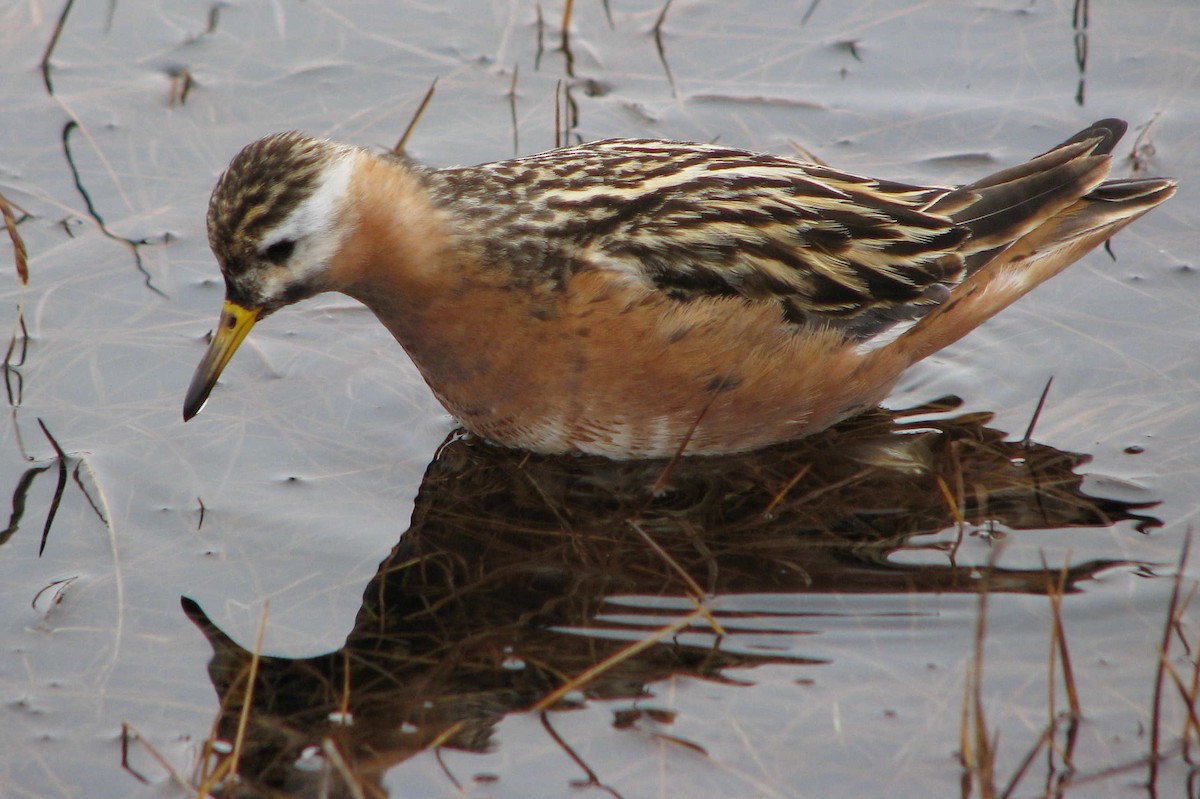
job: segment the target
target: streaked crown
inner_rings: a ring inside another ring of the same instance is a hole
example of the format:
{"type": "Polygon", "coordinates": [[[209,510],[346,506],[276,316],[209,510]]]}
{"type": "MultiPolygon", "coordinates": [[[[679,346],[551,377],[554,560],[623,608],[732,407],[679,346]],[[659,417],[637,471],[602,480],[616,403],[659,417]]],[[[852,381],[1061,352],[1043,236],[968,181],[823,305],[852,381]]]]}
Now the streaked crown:
{"type": "Polygon", "coordinates": [[[260,308],[266,313],[323,289],[313,281],[332,249],[327,239],[334,226],[348,181],[348,169],[337,168],[355,148],[307,137],[295,131],[275,134],[252,143],[236,155],[218,181],[210,199],[207,220],[209,243],[224,275],[229,299],[247,308],[260,308]]]}

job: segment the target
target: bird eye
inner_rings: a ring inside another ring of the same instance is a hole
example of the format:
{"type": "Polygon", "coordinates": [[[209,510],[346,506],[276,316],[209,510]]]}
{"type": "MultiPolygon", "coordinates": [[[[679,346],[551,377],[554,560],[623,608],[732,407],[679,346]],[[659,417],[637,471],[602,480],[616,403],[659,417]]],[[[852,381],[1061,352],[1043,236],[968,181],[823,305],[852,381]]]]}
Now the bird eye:
{"type": "Polygon", "coordinates": [[[277,265],[281,265],[290,258],[294,251],[296,242],[290,239],[282,239],[272,244],[263,251],[263,257],[268,261],[277,265]]]}

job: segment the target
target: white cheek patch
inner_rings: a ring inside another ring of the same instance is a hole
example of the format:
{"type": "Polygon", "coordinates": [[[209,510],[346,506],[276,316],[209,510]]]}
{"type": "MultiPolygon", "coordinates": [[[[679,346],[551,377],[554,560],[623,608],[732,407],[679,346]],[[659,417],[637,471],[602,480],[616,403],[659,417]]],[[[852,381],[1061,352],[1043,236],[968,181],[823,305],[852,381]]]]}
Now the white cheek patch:
{"type": "Polygon", "coordinates": [[[328,263],[340,246],[345,229],[339,229],[338,222],[342,209],[348,201],[348,193],[357,153],[348,149],[336,157],[321,171],[315,191],[261,241],[260,252],[264,252],[272,245],[282,241],[290,240],[295,242],[295,250],[288,260],[286,269],[273,269],[262,277],[261,286],[267,296],[280,297],[287,286],[299,283],[322,283],[321,277],[328,267],[328,263]]]}
{"type": "Polygon", "coordinates": [[[289,267],[271,265],[257,274],[257,293],[264,305],[274,304],[274,301],[284,297],[289,287],[304,282],[303,279],[298,280],[295,271],[289,267]]]}

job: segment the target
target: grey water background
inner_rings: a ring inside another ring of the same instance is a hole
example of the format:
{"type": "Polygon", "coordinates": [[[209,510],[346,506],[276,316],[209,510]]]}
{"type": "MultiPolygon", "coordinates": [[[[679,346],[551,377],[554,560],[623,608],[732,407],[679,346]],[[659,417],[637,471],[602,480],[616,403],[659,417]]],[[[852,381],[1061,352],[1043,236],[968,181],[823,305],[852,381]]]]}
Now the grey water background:
{"type": "MultiPolygon", "coordinates": [[[[130,724],[184,775],[190,773],[218,706],[205,670],[209,646],[180,610],[179,596],[195,597],[232,637],[252,646],[264,603],[270,601],[264,651],[300,657],[336,648],[353,619],[365,584],[405,527],[423,471],[452,425],[386,331],[351,301],[332,296],[279,314],[255,330],[202,415],[185,427],[178,418],[182,394],[218,311],[223,287],[205,241],[204,210],[215,177],[241,145],[274,130],[295,129],[375,147],[393,146],[434,78],[437,91],[407,144],[411,157],[442,165],[498,159],[554,146],[557,125],[574,140],[626,135],[714,141],[786,154],[797,145],[840,168],[902,180],[957,183],[1034,155],[1100,116],[1131,121],[1114,172],[1129,175],[1138,134],[1148,173],[1179,177],[1179,196],[1115,238],[1110,256],[1097,252],[904,379],[888,404],[897,408],[952,393],[1020,437],[1048,377],[1055,378],[1036,439],[1091,456],[1094,490],[1135,501],[1155,501],[1162,526],[1010,533],[1001,558],[1009,566],[1110,558],[1144,565],[1107,571],[1063,607],[1087,719],[1081,761],[1094,772],[1144,755],[1152,682],[1173,566],[1200,504],[1200,328],[1196,230],[1200,224],[1200,18],[1190,0],[1095,4],[1017,0],[986,2],[575,2],[568,51],[560,50],[562,5],[525,2],[120,2],[71,5],[44,73],[40,66],[64,6],[16,0],[0,5],[0,192],[29,215],[18,227],[29,251],[30,286],[22,292],[6,238],[0,241],[0,321],[13,328],[22,301],[29,346],[8,379],[10,412],[0,429],[0,495],[12,495],[14,521],[0,541],[0,796],[179,796],[160,765],[135,741],[132,756],[148,786],[121,768],[122,723],[130,724]]],[[[700,749],[614,727],[604,701],[559,716],[560,729],[623,796],[920,796],[957,794],[959,710],[976,603],[971,595],[825,598],[851,621],[827,625],[816,639],[775,641],[836,663],[834,670],[772,664],[744,672],[741,684],[665,678],[654,698],[676,714],[669,734],[700,749]],[[897,607],[913,614],[897,625],[870,620],[897,607]]],[[[530,714],[504,719],[490,753],[428,752],[396,765],[382,779],[392,795],[569,796],[599,791],[571,787],[580,772],[530,714]],[[497,776],[456,787],[445,774],[497,776]]],[[[1045,597],[993,597],[985,693],[1009,771],[1043,723],[1049,613],[1045,597]]],[[[1145,795],[1134,770],[1067,795],[1145,795]]],[[[1184,761],[1166,762],[1159,796],[1196,790],[1184,761]]],[[[958,557],[986,563],[990,542],[976,536],[958,557]]],[[[898,563],[943,557],[935,549],[901,551],[898,563]]]]}

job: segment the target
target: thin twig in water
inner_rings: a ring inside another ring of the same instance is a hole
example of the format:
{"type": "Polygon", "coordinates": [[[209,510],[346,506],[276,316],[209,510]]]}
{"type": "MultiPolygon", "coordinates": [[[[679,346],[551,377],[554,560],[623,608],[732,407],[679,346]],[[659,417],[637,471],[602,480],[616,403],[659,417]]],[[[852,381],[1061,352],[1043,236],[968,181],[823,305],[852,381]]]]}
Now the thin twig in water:
{"type": "MultiPolygon", "coordinates": [[[[100,506],[100,502],[93,498],[84,484],[80,473],[85,463],[84,459],[80,459],[72,472],[72,478],[75,483],[100,521],[107,527],[112,528],[105,513],[100,506]]],[[[89,464],[89,472],[95,481],[95,473],[91,469],[89,464]]]]}
{"type": "Polygon", "coordinates": [[[566,0],[563,12],[561,29],[560,50],[564,56],[566,74],[571,78],[575,78],[574,67],[574,57],[570,45],[570,28],[573,12],[573,0],[566,0]]]}
{"type": "Polygon", "coordinates": [[[168,74],[170,81],[168,96],[168,107],[185,104],[194,82],[191,71],[186,68],[171,70],[168,74]]]}
{"type": "MultiPolygon", "coordinates": [[[[204,779],[196,789],[195,794],[196,798],[212,796],[215,786],[224,780],[229,773],[230,759],[224,759],[212,772],[205,775],[204,779]]],[[[206,741],[202,756],[205,764],[212,754],[211,745],[214,741],[210,740],[206,741]]]]}
{"type": "Polygon", "coordinates": [[[64,592],[78,579],[79,574],[71,577],[53,581],[41,589],[35,594],[30,603],[31,610],[38,610],[38,604],[42,597],[48,592],[53,591],[53,596],[50,600],[48,610],[61,603],[63,599],[64,592]]]}
{"type": "MultiPolygon", "coordinates": [[[[937,478],[938,487],[956,524],[956,534],[955,539],[948,553],[948,560],[952,566],[957,563],[957,555],[966,536],[966,523],[963,508],[965,502],[963,478],[961,468],[957,468],[956,473],[957,495],[952,491],[944,478],[940,474],[937,478]]],[[[952,446],[949,451],[956,467],[958,463],[958,448],[952,446]]]]}
{"type": "Polygon", "coordinates": [[[514,156],[519,156],[519,140],[517,106],[517,86],[519,70],[519,64],[514,64],[513,73],[508,94],[509,99],[513,141],[513,152],[514,156]]]}
{"type": "Polygon", "coordinates": [[[21,404],[23,397],[23,376],[18,368],[25,364],[28,353],[29,336],[24,314],[24,291],[22,290],[18,303],[16,323],[7,348],[4,361],[7,397],[10,404],[14,409],[21,404]]]}
{"type": "MultiPolygon", "coordinates": [[[[1047,685],[1048,697],[1047,701],[1049,741],[1052,745],[1048,751],[1051,772],[1060,774],[1055,783],[1060,793],[1071,782],[1075,772],[1074,751],[1078,727],[1083,716],[1062,618],[1062,602],[1070,569],[1067,561],[1062,565],[1057,582],[1053,580],[1043,552],[1039,554],[1048,597],[1051,606],[1052,630],[1048,662],[1047,685]],[[1068,698],[1069,710],[1067,721],[1066,745],[1060,748],[1053,745],[1058,725],[1055,693],[1057,662],[1061,662],[1062,675],[1068,698]],[[1066,771],[1061,771],[1053,766],[1055,752],[1060,752],[1066,771]]],[[[1015,788],[1015,783],[1010,783],[1010,789],[1015,788]]]]}
{"type": "Polygon", "coordinates": [[[1027,753],[1013,774],[1005,788],[999,795],[999,799],[1009,799],[1017,787],[1039,752],[1051,741],[1054,733],[1055,726],[1053,721],[1043,729],[1042,733],[1027,753]]]}
{"type": "Polygon", "coordinates": [[[981,572],[971,669],[965,686],[962,738],[962,759],[965,771],[964,778],[973,778],[978,785],[981,796],[987,799],[996,796],[994,773],[998,736],[989,739],[983,703],[982,690],[989,593],[992,573],[995,567],[998,550],[992,549],[986,566],[981,572]]]}
{"type": "Polygon", "coordinates": [[[812,16],[820,4],[821,0],[811,0],[809,7],[806,10],[801,20],[801,27],[805,26],[812,16]]]}
{"type": "MultiPolygon", "coordinates": [[[[1069,572],[1069,564],[1065,561],[1060,571],[1057,583],[1051,580],[1049,568],[1045,558],[1044,553],[1040,553],[1042,567],[1046,582],[1047,594],[1050,601],[1052,614],[1052,646],[1056,646],[1058,655],[1061,660],[1062,675],[1067,692],[1069,708],[1072,718],[1077,720],[1082,718],[1082,711],[1062,619],[1062,603],[1069,572]]],[[[1055,677],[1051,674],[1051,684],[1055,677]]]]}
{"type": "Polygon", "coordinates": [[[205,796],[210,794],[214,787],[222,781],[229,772],[231,761],[227,758],[221,759],[212,771],[207,771],[217,750],[218,741],[226,746],[229,743],[218,738],[220,723],[225,716],[234,695],[228,691],[222,698],[221,704],[218,712],[215,716],[208,735],[203,744],[200,757],[197,762],[197,780],[199,784],[196,795],[205,796]]]}
{"type": "Polygon", "coordinates": [[[269,613],[269,602],[264,602],[249,667],[246,673],[246,686],[243,696],[243,702],[238,721],[233,748],[229,758],[229,777],[237,778],[238,773],[238,766],[245,741],[245,736],[254,696],[254,692],[261,656],[266,625],[269,613]]]}
{"type": "Polygon", "coordinates": [[[540,3],[536,5],[536,47],[534,63],[535,72],[540,69],[540,63],[545,51],[544,42],[544,38],[545,24],[541,5],[540,3]]]}
{"type": "Polygon", "coordinates": [[[1176,687],[1184,704],[1187,719],[1183,736],[1184,743],[1189,739],[1193,730],[1200,732],[1200,719],[1197,715],[1197,710],[1195,706],[1195,698],[1189,691],[1188,687],[1172,664],[1168,661],[1163,664],[1176,687]]]}
{"type": "Polygon", "coordinates": [[[46,465],[31,468],[25,471],[19,480],[13,493],[9,523],[7,527],[0,531],[0,545],[4,545],[19,528],[25,509],[30,488],[35,478],[40,474],[50,469],[52,465],[46,465]]]}
{"type": "Polygon", "coordinates": [[[589,785],[605,791],[618,799],[622,799],[621,793],[601,782],[598,776],[582,758],[557,732],[550,723],[547,712],[543,709],[540,713],[541,723],[547,732],[561,748],[587,776],[589,785]]]}
{"type": "Polygon", "coordinates": [[[562,141],[561,98],[562,82],[560,78],[555,84],[554,101],[554,148],[562,147],[562,141]]]}
{"type": "Polygon", "coordinates": [[[961,504],[955,497],[945,480],[939,475],[937,478],[937,483],[940,491],[955,522],[961,531],[965,526],[965,520],[962,513],[961,504]]]}
{"type": "MultiPolygon", "coordinates": [[[[128,772],[140,782],[147,785],[150,785],[150,780],[132,766],[129,762],[129,742],[131,735],[130,731],[131,729],[127,722],[122,722],[122,728],[121,751],[121,762],[122,768],[128,772]]],[[[190,787],[185,782],[183,786],[184,790],[190,792],[190,787]]]]}
{"type": "Polygon", "coordinates": [[[0,192],[0,211],[3,215],[6,229],[13,247],[14,265],[20,281],[20,288],[17,303],[16,320],[5,355],[3,366],[6,393],[11,407],[15,408],[21,404],[23,397],[23,376],[17,369],[24,364],[28,351],[28,332],[24,315],[25,301],[29,278],[27,248],[17,227],[18,223],[11,202],[0,192]]]}
{"type": "Polygon", "coordinates": [[[1089,0],[1075,0],[1073,12],[1072,23],[1074,34],[1073,40],[1075,52],[1075,56],[1079,77],[1075,99],[1078,106],[1084,106],[1088,51],[1089,0]]]}
{"type": "MultiPolygon", "coordinates": [[[[1139,757],[1134,760],[1103,768],[1103,769],[1072,779],[1072,788],[1078,788],[1084,785],[1109,779],[1115,776],[1128,773],[1144,767],[1147,761],[1146,757],[1139,757]]],[[[1152,798],[1156,795],[1152,790],[1148,795],[1152,798]]],[[[1169,755],[1163,754],[1164,759],[1169,755]]]]}
{"type": "Polygon", "coordinates": [[[1184,629],[1183,624],[1183,618],[1200,588],[1200,583],[1193,582],[1186,597],[1181,601],[1174,627],[1176,635],[1184,650],[1186,656],[1195,660],[1200,664],[1200,659],[1192,658],[1194,646],[1192,642],[1188,640],[1187,633],[1184,629]]]}
{"type": "Polygon", "coordinates": [[[697,610],[701,611],[716,635],[722,637],[727,633],[703,603],[705,593],[686,570],[647,533],[637,519],[626,519],[627,523],[643,540],[685,583],[692,593],[692,597],[697,610]]]}
{"type": "Polygon", "coordinates": [[[723,393],[729,383],[730,376],[726,375],[711,393],[703,408],[690,425],[677,449],[670,460],[661,472],[652,489],[652,496],[661,496],[665,489],[670,476],[685,452],[699,425],[704,418],[718,396],[723,393]]]}
{"type": "Polygon", "coordinates": [[[367,799],[360,783],[331,738],[324,738],[321,743],[321,750],[326,760],[340,776],[352,799],[367,799]]]}
{"type": "Polygon", "coordinates": [[[14,254],[14,264],[22,286],[27,286],[29,279],[27,248],[17,228],[17,222],[12,205],[2,192],[0,195],[0,212],[3,216],[6,229],[13,246],[14,254]]]}
{"type": "Polygon", "coordinates": [[[222,2],[218,1],[213,4],[209,11],[205,33],[210,34],[215,33],[219,23],[221,6],[222,2]]]}
{"type": "Polygon", "coordinates": [[[1194,650],[1194,642],[1188,640],[1184,627],[1184,618],[1200,586],[1193,582],[1186,597],[1179,604],[1172,627],[1184,650],[1185,656],[1193,663],[1190,686],[1184,685],[1182,678],[1169,661],[1165,662],[1166,667],[1177,687],[1183,700],[1187,717],[1181,737],[1183,758],[1194,765],[1190,754],[1191,740],[1193,732],[1200,738],[1200,720],[1197,716],[1197,697],[1200,692],[1200,658],[1196,657],[1194,650]]]}
{"type": "Polygon", "coordinates": [[[1168,611],[1161,641],[1152,702],[1152,712],[1148,761],[1149,773],[1146,786],[1153,792],[1156,788],[1160,755],[1162,696],[1164,676],[1169,655],[1173,625],[1179,605],[1181,587],[1192,540],[1193,531],[1190,527],[1185,535],[1168,605],[1168,611]]]}
{"type": "MultiPolygon", "coordinates": [[[[1182,623],[1180,623],[1178,633],[1193,664],[1190,687],[1187,693],[1187,708],[1194,709],[1197,705],[1198,697],[1200,697],[1200,656],[1196,655],[1194,651],[1196,642],[1190,642],[1185,639],[1182,629],[1182,623]]],[[[1186,762],[1195,765],[1191,755],[1191,739],[1185,729],[1185,733],[1183,737],[1183,756],[1186,762]]],[[[1197,589],[1198,584],[1194,583],[1187,599],[1183,604],[1184,609],[1189,607],[1197,589]]],[[[1199,741],[1200,739],[1200,725],[1194,730],[1199,741]]]]}
{"type": "Polygon", "coordinates": [[[48,540],[49,533],[65,492],[68,471],[67,466],[67,455],[50,432],[42,419],[38,418],[37,422],[56,453],[56,460],[58,467],[58,482],[48,510],[39,549],[39,557],[43,554],[48,540]]]}
{"type": "Polygon", "coordinates": [[[563,38],[562,43],[564,50],[567,45],[567,37],[573,14],[573,0],[565,0],[563,12],[561,26],[563,38]]]}
{"type": "Polygon", "coordinates": [[[605,672],[663,640],[686,628],[704,615],[704,609],[698,609],[655,631],[649,635],[620,650],[585,670],[545,696],[532,706],[531,710],[538,711],[545,710],[555,705],[571,692],[578,690],[605,672]]]}
{"type": "Polygon", "coordinates": [[[1022,446],[1026,448],[1030,446],[1035,428],[1045,405],[1053,380],[1053,375],[1047,381],[1043,389],[1022,441],[1022,446]]]}
{"type": "Polygon", "coordinates": [[[339,704],[338,712],[341,719],[346,720],[350,718],[351,674],[351,653],[349,648],[343,650],[343,674],[342,695],[339,704]]]}
{"type": "Polygon", "coordinates": [[[438,79],[434,78],[419,105],[392,151],[394,154],[403,155],[409,138],[426,109],[434,94],[438,79]]]}
{"type": "Polygon", "coordinates": [[[426,749],[430,749],[436,751],[442,747],[462,729],[467,724],[465,720],[460,719],[449,726],[427,744],[426,749]]]}
{"type": "Polygon", "coordinates": [[[828,167],[828,164],[814,153],[796,141],[789,138],[787,141],[790,147],[805,161],[819,166],[828,167]]]}
{"type": "Polygon", "coordinates": [[[1134,141],[1128,157],[1132,166],[1132,174],[1136,176],[1146,171],[1149,167],[1149,161],[1155,154],[1155,147],[1152,140],[1151,135],[1161,116],[1162,112],[1160,111],[1155,113],[1149,122],[1143,127],[1134,141]]]}
{"type": "Polygon", "coordinates": [[[50,59],[57,44],[65,25],[67,17],[71,10],[74,0],[66,0],[62,11],[58,19],[49,42],[43,53],[40,63],[44,84],[48,94],[53,95],[54,91],[50,75],[50,59]]]}
{"type": "Polygon", "coordinates": [[[766,508],[761,512],[764,518],[769,517],[774,510],[791,490],[812,468],[812,462],[803,464],[793,476],[773,497],[766,508]]]}
{"type": "MultiPolygon", "coordinates": [[[[135,770],[128,760],[129,748],[129,740],[134,740],[142,744],[150,755],[156,760],[163,769],[186,794],[196,796],[195,789],[180,775],[169,761],[129,722],[122,722],[121,767],[142,782],[149,785],[149,780],[135,770]]],[[[207,792],[197,797],[199,799],[209,796],[207,792]]]]}
{"type": "Polygon", "coordinates": [[[653,27],[653,34],[658,55],[672,92],[672,96],[678,98],[678,93],[673,74],[666,56],[662,33],[664,23],[668,12],[674,0],[666,0],[653,27]]]}
{"type": "Polygon", "coordinates": [[[104,236],[128,247],[132,252],[137,270],[144,277],[144,286],[165,299],[166,294],[153,285],[151,276],[143,264],[139,247],[148,243],[145,239],[136,240],[118,235],[109,230],[104,220],[99,214],[92,201],[90,194],[83,184],[70,144],[70,136],[75,129],[80,127],[78,122],[72,119],[65,124],[61,136],[64,154],[75,185],[85,203],[89,215],[97,225],[104,236]]]}

